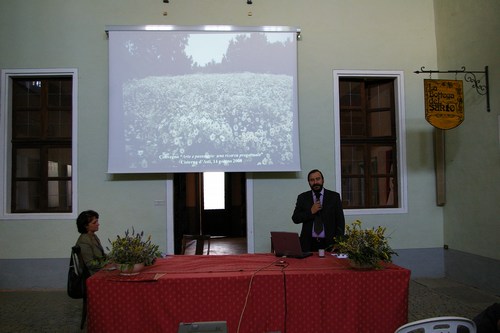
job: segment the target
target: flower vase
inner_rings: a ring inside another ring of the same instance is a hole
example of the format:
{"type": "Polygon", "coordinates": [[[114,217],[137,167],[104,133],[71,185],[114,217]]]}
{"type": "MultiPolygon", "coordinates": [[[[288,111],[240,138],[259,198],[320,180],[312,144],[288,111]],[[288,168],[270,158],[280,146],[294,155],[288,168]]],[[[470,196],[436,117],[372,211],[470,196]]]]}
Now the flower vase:
{"type": "Polygon", "coordinates": [[[145,266],[144,263],[137,263],[135,264],[117,264],[118,269],[121,271],[120,275],[135,275],[139,274],[139,272],[143,270],[145,266]]]}
{"type": "Polygon", "coordinates": [[[349,260],[350,265],[353,269],[360,270],[372,270],[376,268],[376,264],[371,263],[367,262],[360,262],[352,260],[349,260]]]}

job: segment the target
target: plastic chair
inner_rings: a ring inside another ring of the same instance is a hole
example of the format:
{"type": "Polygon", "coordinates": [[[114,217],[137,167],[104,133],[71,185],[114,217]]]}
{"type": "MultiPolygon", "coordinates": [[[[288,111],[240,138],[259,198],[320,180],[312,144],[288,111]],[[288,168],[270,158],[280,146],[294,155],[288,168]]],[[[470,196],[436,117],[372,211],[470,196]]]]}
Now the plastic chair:
{"type": "Polygon", "coordinates": [[[448,317],[435,317],[412,322],[411,322],[400,327],[394,333],[476,333],[476,327],[475,323],[471,320],[466,318],[460,317],[446,316],[448,317]]]}
{"type": "Polygon", "coordinates": [[[86,282],[86,279],[91,275],[83,259],[81,254],[81,250],[79,245],[72,246],[71,255],[73,264],[76,272],[84,277],[83,288],[84,288],[83,299],[82,313],[81,322],[80,328],[83,329],[86,320],[87,308],[86,282]]]}
{"type": "Polygon", "coordinates": [[[205,241],[207,244],[207,256],[210,252],[210,242],[211,236],[209,235],[183,235],[182,242],[181,254],[185,254],[187,247],[193,243],[191,242],[196,242],[195,256],[196,255],[203,255],[204,253],[204,249],[205,241]]]}

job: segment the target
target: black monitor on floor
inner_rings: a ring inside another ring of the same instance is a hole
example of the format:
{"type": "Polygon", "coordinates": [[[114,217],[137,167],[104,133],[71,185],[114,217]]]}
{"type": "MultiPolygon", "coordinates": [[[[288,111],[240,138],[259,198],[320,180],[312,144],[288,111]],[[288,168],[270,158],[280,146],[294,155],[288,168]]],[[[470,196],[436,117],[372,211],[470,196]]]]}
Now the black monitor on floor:
{"type": "Polygon", "coordinates": [[[184,322],[179,323],[178,333],[227,333],[227,325],[226,321],[213,321],[211,322],[204,322],[182,323],[184,322]]]}

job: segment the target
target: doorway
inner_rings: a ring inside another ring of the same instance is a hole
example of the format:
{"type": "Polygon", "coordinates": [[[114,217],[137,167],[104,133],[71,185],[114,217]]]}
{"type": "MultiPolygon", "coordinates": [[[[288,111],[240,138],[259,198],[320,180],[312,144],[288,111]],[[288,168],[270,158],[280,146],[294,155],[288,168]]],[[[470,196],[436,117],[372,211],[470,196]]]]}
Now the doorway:
{"type": "Polygon", "coordinates": [[[246,243],[247,222],[246,219],[247,214],[246,199],[246,180],[245,173],[223,173],[223,206],[214,208],[205,207],[205,193],[210,189],[204,188],[211,185],[204,184],[204,173],[179,173],[174,175],[173,186],[173,191],[174,219],[173,223],[174,229],[174,253],[178,255],[181,251],[181,242],[183,234],[208,234],[216,238],[237,238],[239,239],[244,238],[246,243]]]}

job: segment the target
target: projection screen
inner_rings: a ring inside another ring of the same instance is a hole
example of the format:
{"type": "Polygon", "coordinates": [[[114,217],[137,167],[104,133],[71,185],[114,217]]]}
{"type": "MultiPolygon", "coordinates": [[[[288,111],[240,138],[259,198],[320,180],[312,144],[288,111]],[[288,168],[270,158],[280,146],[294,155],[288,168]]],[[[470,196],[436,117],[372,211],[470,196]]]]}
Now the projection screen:
{"type": "Polygon", "coordinates": [[[109,46],[109,138],[108,173],[165,173],[219,171],[231,172],[298,171],[300,167],[297,98],[297,36],[299,29],[290,27],[180,26],[108,26],[109,46]]]}

